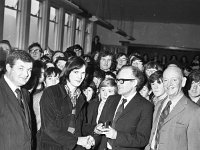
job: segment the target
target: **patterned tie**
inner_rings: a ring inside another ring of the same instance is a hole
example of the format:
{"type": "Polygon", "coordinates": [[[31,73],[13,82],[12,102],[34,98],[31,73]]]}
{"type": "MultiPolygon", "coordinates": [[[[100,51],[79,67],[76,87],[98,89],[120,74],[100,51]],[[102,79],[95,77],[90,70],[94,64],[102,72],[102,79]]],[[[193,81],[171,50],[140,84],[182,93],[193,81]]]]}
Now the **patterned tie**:
{"type": "Polygon", "coordinates": [[[161,129],[165,119],[166,119],[169,114],[170,110],[171,101],[169,101],[161,113],[158,123],[156,135],[155,140],[155,148],[154,149],[156,150],[159,142],[160,134],[160,129],[161,129]]]}
{"type": "Polygon", "coordinates": [[[17,97],[19,104],[22,109],[24,115],[26,118],[25,112],[25,108],[24,107],[22,94],[21,90],[17,88],[15,91],[17,95],[17,97]]]}

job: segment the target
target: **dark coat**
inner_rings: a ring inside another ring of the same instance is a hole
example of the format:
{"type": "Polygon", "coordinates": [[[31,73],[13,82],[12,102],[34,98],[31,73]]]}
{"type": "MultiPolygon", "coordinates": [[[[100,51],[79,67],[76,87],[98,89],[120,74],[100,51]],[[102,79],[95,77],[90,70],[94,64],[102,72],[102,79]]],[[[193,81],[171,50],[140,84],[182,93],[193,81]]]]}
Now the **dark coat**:
{"type": "MultiPolygon", "coordinates": [[[[148,143],[151,131],[153,114],[153,104],[143,98],[140,94],[136,94],[132,99],[127,105],[121,115],[116,122],[115,127],[116,132],[117,130],[117,137],[113,142],[112,149],[115,150],[142,150],[148,143]]],[[[107,101],[101,115],[99,122],[111,121],[112,122],[116,109],[121,98],[120,94],[114,96],[110,96],[107,101]]],[[[102,138],[101,144],[99,149],[102,150],[106,148],[107,146],[107,139],[104,135],[102,138]]]]}
{"type": "Polygon", "coordinates": [[[29,93],[27,90],[23,89],[22,88],[22,92],[24,100],[24,107],[27,113],[27,120],[25,117],[23,113],[23,111],[15,95],[11,89],[6,82],[3,76],[0,80],[0,150],[31,150],[31,121],[30,114],[27,102],[30,101],[29,98],[29,93]]]}
{"type": "MultiPolygon", "coordinates": [[[[68,127],[69,125],[72,108],[72,104],[70,98],[67,93],[65,89],[64,85],[58,84],[59,85],[52,86],[45,89],[40,101],[41,121],[41,132],[40,141],[41,149],[44,150],[65,150],[80,149],[84,149],[80,146],[76,145],[78,137],[82,136],[86,133],[90,132],[90,126],[86,124],[86,113],[85,115],[86,109],[85,105],[86,103],[84,97],[81,93],[79,97],[78,97],[76,105],[76,113],[75,120],[76,118],[75,134],[68,132],[68,127]]],[[[91,129],[92,132],[94,130],[92,129],[91,129]]]]}

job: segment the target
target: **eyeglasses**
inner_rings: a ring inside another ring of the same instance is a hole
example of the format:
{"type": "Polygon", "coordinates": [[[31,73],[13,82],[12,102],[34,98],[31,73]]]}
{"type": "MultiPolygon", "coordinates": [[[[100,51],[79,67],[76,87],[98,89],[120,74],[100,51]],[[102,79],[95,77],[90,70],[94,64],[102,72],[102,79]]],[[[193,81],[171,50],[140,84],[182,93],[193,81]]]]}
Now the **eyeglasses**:
{"type": "Polygon", "coordinates": [[[116,83],[118,83],[122,84],[126,81],[132,81],[137,79],[116,79],[116,81],[115,79],[116,83]]]}

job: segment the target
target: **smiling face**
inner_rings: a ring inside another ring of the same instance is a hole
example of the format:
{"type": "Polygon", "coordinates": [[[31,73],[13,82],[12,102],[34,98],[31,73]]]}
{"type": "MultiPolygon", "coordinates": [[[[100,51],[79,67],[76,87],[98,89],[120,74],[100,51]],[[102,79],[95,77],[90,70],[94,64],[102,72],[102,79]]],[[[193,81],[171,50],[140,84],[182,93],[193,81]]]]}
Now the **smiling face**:
{"type": "Polygon", "coordinates": [[[71,71],[69,75],[69,79],[68,80],[71,85],[72,86],[76,88],[80,86],[80,85],[84,79],[86,74],[86,66],[84,65],[79,69],[75,69],[71,71]]]}
{"type": "Polygon", "coordinates": [[[169,67],[164,71],[163,76],[163,80],[164,88],[166,92],[170,99],[175,97],[179,95],[181,92],[182,94],[182,87],[186,86],[185,85],[186,80],[185,79],[182,74],[180,69],[177,67],[169,67]]]}
{"type": "Polygon", "coordinates": [[[193,98],[200,97],[200,82],[198,82],[192,81],[190,90],[188,92],[190,97],[193,98]]]}
{"type": "Polygon", "coordinates": [[[32,68],[33,64],[32,62],[25,62],[19,59],[17,60],[16,60],[14,65],[11,68],[10,64],[7,64],[6,67],[6,71],[7,69],[6,75],[11,81],[15,86],[19,87],[26,84],[28,81],[31,75],[32,68]]]}

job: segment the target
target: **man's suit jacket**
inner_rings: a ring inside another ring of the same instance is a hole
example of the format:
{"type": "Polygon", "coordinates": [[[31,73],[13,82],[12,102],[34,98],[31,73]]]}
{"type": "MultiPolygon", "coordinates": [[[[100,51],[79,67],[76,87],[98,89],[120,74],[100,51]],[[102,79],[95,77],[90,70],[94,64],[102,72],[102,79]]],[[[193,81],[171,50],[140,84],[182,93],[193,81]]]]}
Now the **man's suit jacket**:
{"type": "Polygon", "coordinates": [[[25,117],[17,99],[15,95],[11,89],[6,82],[3,76],[0,80],[0,150],[31,150],[31,125],[30,114],[27,102],[29,101],[29,94],[27,90],[23,89],[22,88],[22,92],[24,100],[24,106],[27,112],[27,120],[25,117]]]}
{"type": "MultiPolygon", "coordinates": [[[[176,105],[165,120],[163,125],[160,131],[160,140],[158,148],[158,150],[199,150],[200,148],[200,124],[200,117],[198,116],[200,111],[196,111],[199,109],[199,106],[197,105],[185,96],[183,96],[176,105]]],[[[161,111],[162,106],[164,101],[160,101],[156,106],[155,109],[153,121],[153,125],[150,138],[149,143],[146,147],[145,150],[150,150],[150,148],[154,134],[155,134],[156,128],[159,118],[161,111]]]]}
{"type": "MultiPolygon", "coordinates": [[[[153,105],[139,94],[137,93],[131,100],[127,105],[121,115],[118,119],[115,124],[115,129],[117,132],[117,136],[115,140],[113,140],[112,150],[139,150],[143,149],[147,145],[149,140],[152,123],[153,113],[153,105]]],[[[107,101],[102,112],[99,122],[112,121],[114,117],[115,112],[121,97],[120,95],[113,95],[115,96],[110,96],[107,101]]],[[[101,144],[99,149],[105,149],[107,146],[107,139],[104,135],[102,138],[101,144]]]]}

